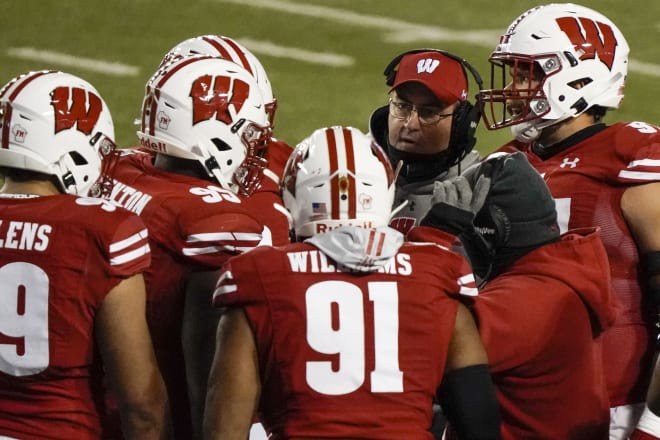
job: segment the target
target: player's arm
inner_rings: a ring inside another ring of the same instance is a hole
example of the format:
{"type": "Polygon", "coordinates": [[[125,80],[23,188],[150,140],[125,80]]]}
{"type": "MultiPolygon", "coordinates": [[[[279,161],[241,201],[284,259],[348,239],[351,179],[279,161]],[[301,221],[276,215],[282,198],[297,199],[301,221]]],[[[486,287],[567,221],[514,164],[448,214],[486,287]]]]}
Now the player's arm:
{"type": "Polygon", "coordinates": [[[187,380],[194,426],[201,428],[207,389],[207,382],[215,348],[215,340],[220,313],[220,309],[212,306],[211,300],[220,271],[209,271],[205,272],[193,272],[186,283],[185,304],[182,325],[182,338],[187,380]]]}
{"type": "Polygon", "coordinates": [[[250,326],[242,308],[229,308],[224,311],[219,323],[216,338],[216,350],[209,378],[204,417],[204,439],[209,440],[219,439],[226,440],[244,440],[248,438],[249,432],[258,403],[261,389],[256,345],[250,326]]]}
{"type": "Polygon", "coordinates": [[[452,338],[449,347],[443,380],[439,390],[439,401],[448,419],[459,438],[467,438],[475,440],[487,439],[491,440],[500,438],[500,413],[493,383],[488,369],[486,353],[472,315],[464,305],[459,304],[452,338]]]}
{"type": "Polygon", "coordinates": [[[640,257],[640,262],[648,277],[648,291],[656,305],[660,308],[660,203],[660,181],[627,188],[623,194],[621,201],[621,210],[629,228],[637,245],[640,257]]]}
{"type": "Polygon", "coordinates": [[[169,427],[168,407],[166,389],[157,364],[146,322],[145,311],[146,294],[142,274],[137,274],[123,280],[110,291],[104,300],[97,314],[95,327],[104,366],[118,400],[125,439],[158,439],[167,438],[169,427]]]}

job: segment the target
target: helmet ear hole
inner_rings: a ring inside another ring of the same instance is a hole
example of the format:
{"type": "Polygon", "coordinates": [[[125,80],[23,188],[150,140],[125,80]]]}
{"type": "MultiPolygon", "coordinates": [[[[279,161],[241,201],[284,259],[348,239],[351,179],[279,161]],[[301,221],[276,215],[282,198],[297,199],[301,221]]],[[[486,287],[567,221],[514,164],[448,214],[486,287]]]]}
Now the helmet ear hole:
{"type": "Polygon", "coordinates": [[[211,141],[214,144],[218,151],[230,151],[232,147],[222,140],[223,139],[217,138],[212,138],[211,141]]]}
{"type": "Polygon", "coordinates": [[[71,151],[70,150],[69,155],[73,161],[76,166],[80,166],[88,164],[88,161],[80,154],[76,151],[71,151]]]}

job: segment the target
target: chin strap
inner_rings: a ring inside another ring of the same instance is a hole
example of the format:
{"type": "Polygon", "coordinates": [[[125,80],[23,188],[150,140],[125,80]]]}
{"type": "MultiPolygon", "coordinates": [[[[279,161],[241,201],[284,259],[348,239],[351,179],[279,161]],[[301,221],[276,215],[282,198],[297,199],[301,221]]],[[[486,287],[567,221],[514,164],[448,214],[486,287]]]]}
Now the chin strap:
{"type": "Polygon", "coordinates": [[[523,124],[520,124],[511,126],[511,131],[516,140],[525,143],[530,143],[536,140],[540,136],[541,132],[536,126],[523,124]]]}

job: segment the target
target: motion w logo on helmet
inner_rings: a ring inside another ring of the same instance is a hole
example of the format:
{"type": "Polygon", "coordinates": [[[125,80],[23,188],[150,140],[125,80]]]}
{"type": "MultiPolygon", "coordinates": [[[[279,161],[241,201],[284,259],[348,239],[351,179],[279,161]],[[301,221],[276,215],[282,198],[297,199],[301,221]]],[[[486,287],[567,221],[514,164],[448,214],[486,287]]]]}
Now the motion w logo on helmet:
{"type": "Polygon", "coordinates": [[[58,87],[51,92],[51,104],[54,109],[55,133],[72,128],[76,124],[77,130],[87,135],[91,134],[99,119],[103,105],[100,97],[93,93],[77,87],[58,87]]]}
{"type": "Polygon", "coordinates": [[[572,17],[561,17],[556,20],[559,27],[568,37],[575,47],[576,52],[581,53],[580,60],[591,59],[595,59],[596,55],[601,62],[602,62],[611,70],[613,65],[617,43],[617,40],[612,29],[608,24],[597,22],[587,18],[581,17],[577,19],[572,17]]]}
{"type": "Polygon", "coordinates": [[[249,84],[239,79],[234,79],[232,91],[231,78],[226,76],[217,76],[205,75],[196,79],[192,85],[190,95],[193,100],[193,125],[214,118],[228,125],[232,124],[233,120],[232,116],[229,111],[229,104],[233,105],[235,113],[239,113],[249,95],[250,88],[249,84]]]}

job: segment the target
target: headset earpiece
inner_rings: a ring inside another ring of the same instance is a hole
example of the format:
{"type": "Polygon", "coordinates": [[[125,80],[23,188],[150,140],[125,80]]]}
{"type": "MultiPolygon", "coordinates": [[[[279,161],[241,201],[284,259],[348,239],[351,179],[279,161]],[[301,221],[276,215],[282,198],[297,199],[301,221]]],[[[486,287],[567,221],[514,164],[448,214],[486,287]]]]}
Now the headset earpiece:
{"type": "MultiPolygon", "coordinates": [[[[454,157],[450,164],[453,165],[461,161],[473,148],[476,143],[476,132],[478,124],[481,119],[481,106],[472,104],[467,100],[459,103],[453,115],[449,146],[450,150],[454,152],[454,157]]],[[[424,48],[411,50],[400,54],[390,61],[383,72],[386,78],[385,84],[390,87],[394,84],[394,82],[397,72],[397,68],[402,58],[407,55],[424,52],[434,52],[439,53],[460,63],[467,82],[469,72],[480,91],[483,87],[483,81],[478,71],[469,63],[465,59],[445,51],[436,49],[426,49],[424,48]]]]}

